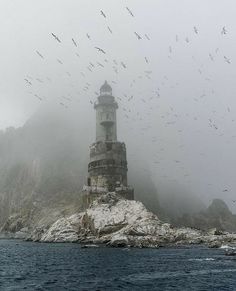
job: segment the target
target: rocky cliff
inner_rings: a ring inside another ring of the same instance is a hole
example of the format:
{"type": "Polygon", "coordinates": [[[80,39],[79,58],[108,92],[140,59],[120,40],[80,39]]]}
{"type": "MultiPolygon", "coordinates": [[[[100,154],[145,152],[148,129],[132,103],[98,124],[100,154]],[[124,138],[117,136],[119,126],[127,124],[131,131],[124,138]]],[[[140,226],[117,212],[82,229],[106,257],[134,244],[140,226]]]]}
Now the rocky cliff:
{"type": "Polygon", "coordinates": [[[211,228],[216,228],[221,231],[236,232],[236,215],[232,214],[227,205],[223,200],[219,199],[214,199],[211,204],[206,210],[193,214],[187,214],[183,216],[175,221],[175,225],[180,226],[186,226],[195,228],[199,228],[203,230],[207,230],[211,228]]]}
{"type": "Polygon", "coordinates": [[[236,244],[236,234],[220,233],[215,230],[204,232],[194,229],[184,227],[180,228],[172,227],[170,224],[164,223],[154,214],[147,210],[141,202],[127,200],[119,196],[115,193],[107,193],[98,198],[88,209],[82,212],[77,212],[71,215],[67,215],[55,213],[54,219],[49,222],[44,220],[39,221],[32,226],[27,228],[22,225],[18,225],[17,232],[15,226],[16,218],[9,219],[2,229],[3,232],[10,237],[24,238],[30,240],[42,242],[78,242],[86,244],[105,244],[109,246],[122,247],[126,246],[133,247],[156,247],[171,245],[175,244],[179,245],[184,244],[197,244],[204,243],[214,247],[224,244],[236,244]]]}
{"type": "Polygon", "coordinates": [[[15,215],[32,219],[35,214],[38,218],[42,208],[56,208],[60,211],[63,205],[67,208],[78,203],[78,194],[83,184],[84,176],[87,169],[87,157],[85,153],[87,150],[85,138],[81,143],[80,136],[82,129],[76,127],[75,122],[71,121],[68,116],[53,112],[53,113],[36,113],[24,126],[17,129],[10,128],[3,132],[0,132],[0,226],[5,223],[10,215],[15,215]]]}

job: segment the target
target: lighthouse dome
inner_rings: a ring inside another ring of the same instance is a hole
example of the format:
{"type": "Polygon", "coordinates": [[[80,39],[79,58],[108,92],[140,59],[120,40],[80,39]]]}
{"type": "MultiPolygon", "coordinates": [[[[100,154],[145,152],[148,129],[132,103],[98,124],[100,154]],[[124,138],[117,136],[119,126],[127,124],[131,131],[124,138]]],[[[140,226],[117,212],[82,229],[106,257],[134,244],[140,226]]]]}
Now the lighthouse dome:
{"type": "Polygon", "coordinates": [[[100,90],[100,94],[103,95],[112,95],[112,88],[107,82],[106,80],[105,83],[101,86],[100,90]]]}

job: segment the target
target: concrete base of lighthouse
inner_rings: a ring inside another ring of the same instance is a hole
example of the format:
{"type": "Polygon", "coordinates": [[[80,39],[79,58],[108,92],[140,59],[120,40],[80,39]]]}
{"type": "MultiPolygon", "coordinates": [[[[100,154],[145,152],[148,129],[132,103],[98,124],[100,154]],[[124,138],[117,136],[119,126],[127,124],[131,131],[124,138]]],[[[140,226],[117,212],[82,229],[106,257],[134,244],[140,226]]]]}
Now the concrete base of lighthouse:
{"type": "MultiPolygon", "coordinates": [[[[111,192],[106,189],[100,189],[87,186],[85,186],[83,187],[82,196],[82,204],[84,209],[88,208],[91,203],[103,194],[105,194],[109,192],[111,192]]],[[[117,187],[113,192],[122,197],[129,200],[134,200],[134,189],[130,187],[126,187],[122,186],[124,187],[117,187]]]]}
{"type": "Polygon", "coordinates": [[[124,143],[116,141],[98,141],[100,142],[93,143],[90,147],[90,162],[88,166],[88,171],[89,175],[88,178],[87,185],[83,187],[83,205],[89,205],[95,199],[100,195],[109,192],[114,192],[123,197],[127,199],[134,200],[134,190],[127,185],[127,172],[126,147],[124,143]]]}

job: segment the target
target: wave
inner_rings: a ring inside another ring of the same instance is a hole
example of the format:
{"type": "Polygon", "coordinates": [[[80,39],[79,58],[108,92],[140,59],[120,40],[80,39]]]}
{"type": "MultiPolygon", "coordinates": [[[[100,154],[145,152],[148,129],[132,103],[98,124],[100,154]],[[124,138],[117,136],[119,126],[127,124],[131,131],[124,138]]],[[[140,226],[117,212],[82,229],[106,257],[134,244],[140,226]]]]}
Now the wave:
{"type": "Polygon", "coordinates": [[[236,274],[236,269],[207,269],[203,270],[183,271],[165,272],[161,272],[145,273],[132,275],[126,276],[121,278],[122,281],[136,282],[153,280],[158,279],[165,279],[177,277],[194,276],[198,276],[211,274],[226,273],[231,273],[235,272],[236,274]]]}
{"type": "Polygon", "coordinates": [[[188,261],[215,261],[215,259],[213,258],[195,258],[191,259],[188,259],[188,261]]]}
{"type": "Polygon", "coordinates": [[[228,245],[223,245],[219,248],[222,249],[236,249],[236,248],[228,245]]]}

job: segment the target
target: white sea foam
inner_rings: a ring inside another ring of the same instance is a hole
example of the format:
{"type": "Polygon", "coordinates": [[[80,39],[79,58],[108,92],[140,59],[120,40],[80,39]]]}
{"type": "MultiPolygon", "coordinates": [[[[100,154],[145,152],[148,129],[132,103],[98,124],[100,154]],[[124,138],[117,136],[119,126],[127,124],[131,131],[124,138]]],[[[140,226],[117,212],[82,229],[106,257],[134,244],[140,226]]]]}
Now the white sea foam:
{"type": "Polygon", "coordinates": [[[232,247],[228,245],[223,245],[219,248],[222,249],[235,249],[235,247],[232,247]]]}
{"type": "Polygon", "coordinates": [[[192,259],[187,260],[189,261],[213,261],[216,259],[212,258],[196,258],[192,259]]]}

